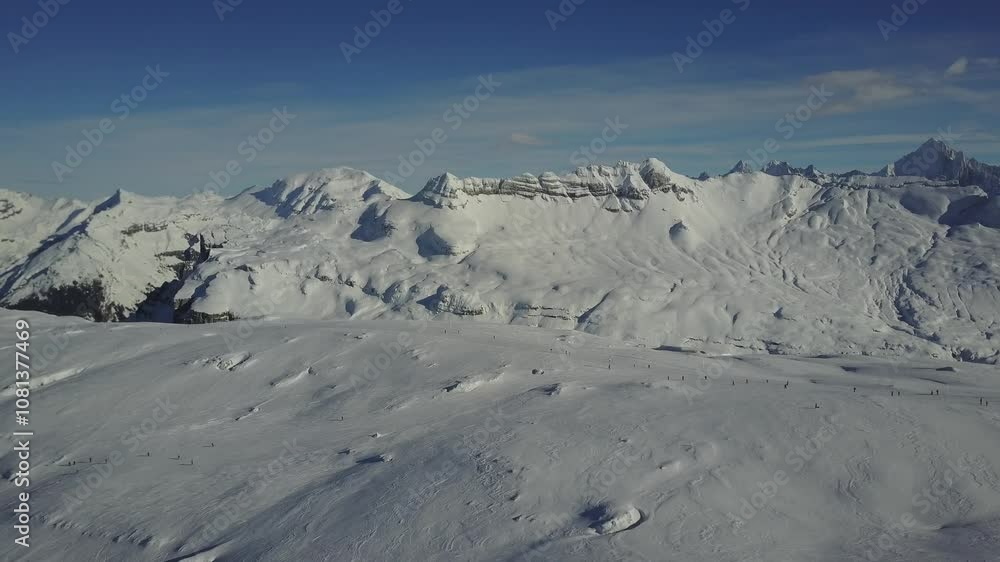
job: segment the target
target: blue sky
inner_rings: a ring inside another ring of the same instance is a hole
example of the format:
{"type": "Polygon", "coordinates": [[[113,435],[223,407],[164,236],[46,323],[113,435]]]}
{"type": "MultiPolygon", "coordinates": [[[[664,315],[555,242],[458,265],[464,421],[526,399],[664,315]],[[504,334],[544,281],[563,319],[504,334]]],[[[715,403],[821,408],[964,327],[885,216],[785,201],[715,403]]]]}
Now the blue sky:
{"type": "Polygon", "coordinates": [[[879,168],[933,136],[948,135],[952,144],[983,161],[1000,163],[1000,35],[995,28],[1000,9],[993,1],[940,0],[807,2],[782,0],[718,0],[699,2],[604,0],[509,0],[502,2],[401,0],[387,25],[372,23],[372,10],[387,10],[393,0],[350,1],[178,0],[163,2],[61,0],[56,15],[42,18],[39,0],[5,0],[0,7],[0,29],[6,37],[0,52],[0,186],[42,195],[96,199],[120,187],[137,193],[183,195],[201,189],[235,160],[239,166],[224,194],[298,172],[343,165],[399,176],[404,190],[415,191],[437,173],[496,176],[574,169],[582,148],[601,136],[608,118],[628,125],[595,157],[600,163],[658,157],[680,173],[724,172],[748,152],[832,171],[879,168]],[[295,116],[258,149],[248,149],[247,138],[274,123],[275,108],[295,116]],[[114,126],[79,162],[67,157],[67,148],[90,142],[82,131],[100,129],[102,121],[114,126]],[[459,118],[445,112],[476,93],[482,76],[497,85],[459,118]],[[368,44],[355,43],[355,26],[378,31],[368,44]],[[138,87],[144,100],[131,102],[126,116],[120,97],[138,87]],[[400,159],[421,163],[406,177],[399,175],[400,159]],[[147,68],[160,69],[160,78],[142,88],[147,68]],[[418,139],[434,153],[413,159],[418,139]],[[24,28],[23,17],[45,23],[32,33],[24,28]],[[701,52],[686,49],[701,33],[701,52]],[[813,87],[830,92],[828,100],[815,97],[813,87]],[[347,61],[344,43],[359,46],[347,61]],[[439,128],[447,139],[429,143],[439,128]],[[676,52],[688,56],[679,70],[676,52]]]}

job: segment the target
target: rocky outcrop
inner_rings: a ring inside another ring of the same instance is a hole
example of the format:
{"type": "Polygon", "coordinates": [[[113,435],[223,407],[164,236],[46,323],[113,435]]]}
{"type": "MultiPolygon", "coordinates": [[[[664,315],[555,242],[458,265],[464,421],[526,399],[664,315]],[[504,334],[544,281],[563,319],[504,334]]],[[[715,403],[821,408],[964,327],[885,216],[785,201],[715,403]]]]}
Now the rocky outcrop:
{"type": "Polygon", "coordinates": [[[964,153],[953,148],[942,140],[931,138],[916,150],[880,170],[877,174],[885,177],[904,176],[913,176],[944,181],[955,180],[962,186],[979,186],[986,192],[992,194],[1000,193],[1000,167],[982,163],[972,158],[967,158],[964,153]]]}
{"type": "Polygon", "coordinates": [[[755,171],[751,164],[743,160],[739,160],[728,173],[727,175],[732,174],[749,174],[755,171]]]}
{"type": "Polygon", "coordinates": [[[539,176],[525,174],[510,178],[460,178],[449,173],[431,179],[413,199],[440,208],[460,208],[465,206],[472,197],[483,196],[536,198],[541,196],[571,199],[616,197],[622,199],[639,201],[648,199],[652,192],[674,192],[680,198],[692,193],[690,178],[675,173],[659,160],[649,159],[641,163],[621,162],[613,166],[595,165],[580,168],[569,174],[561,176],[547,171],[539,176]]]}
{"type": "Polygon", "coordinates": [[[460,316],[480,316],[486,314],[487,306],[481,302],[479,298],[473,294],[461,292],[442,285],[434,295],[423,300],[421,304],[434,313],[448,313],[460,316]]]}
{"type": "Polygon", "coordinates": [[[125,307],[108,299],[103,283],[99,278],[82,282],[74,281],[70,284],[50,288],[39,294],[34,294],[8,306],[13,309],[41,311],[60,316],[76,316],[100,322],[112,322],[125,320],[129,317],[125,307]]]}
{"type": "Polygon", "coordinates": [[[773,160],[764,165],[762,172],[766,174],[779,177],[784,176],[795,175],[817,180],[822,174],[812,165],[802,168],[795,167],[784,161],[779,161],[773,160]]]}

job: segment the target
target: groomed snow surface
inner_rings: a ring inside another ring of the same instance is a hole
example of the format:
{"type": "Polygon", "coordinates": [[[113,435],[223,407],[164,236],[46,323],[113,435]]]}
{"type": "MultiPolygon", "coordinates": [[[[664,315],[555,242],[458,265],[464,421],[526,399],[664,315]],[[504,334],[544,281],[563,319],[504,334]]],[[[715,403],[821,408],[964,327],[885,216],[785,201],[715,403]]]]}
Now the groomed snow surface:
{"type": "MultiPolygon", "coordinates": [[[[25,317],[31,322],[34,387],[32,410],[32,548],[13,545],[12,512],[17,490],[9,480],[0,485],[5,535],[0,551],[2,560],[307,561],[436,560],[921,561],[997,560],[1000,555],[1000,380],[995,366],[853,357],[723,356],[650,349],[574,331],[470,322],[375,320],[339,321],[268,319],[202,325],[100,324],[33,313],[2,312],[0,326],[25,317]]],[[[8,477],[15,465],[14,443],[6,440],[0,450],[0,469],[8,477]]],[[[14,403],[8,391],[0,392],[4,432],[12,431],[14,403]]],[[[12,358],[14,334],[0,329],[0,347],[12,358]]]]}

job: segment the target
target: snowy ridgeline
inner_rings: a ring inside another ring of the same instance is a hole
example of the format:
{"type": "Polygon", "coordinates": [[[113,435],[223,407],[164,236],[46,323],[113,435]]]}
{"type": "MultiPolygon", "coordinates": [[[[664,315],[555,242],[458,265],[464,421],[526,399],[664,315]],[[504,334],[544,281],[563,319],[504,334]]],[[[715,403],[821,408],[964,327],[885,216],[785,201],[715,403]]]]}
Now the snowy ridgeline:
{"type": "Polygon", "coordinates": [[[997,168],[978,163],[934,140],[877,174],[830,174],[773,161],[757,172],[744,162],[734,173],[696,180],[675,172],[658,160],[582,168],[570,173],[495,179],[439,176],[413,197],[365,172],[342,167],[294,176],[226,199],[204,193],[184,198],[149,198],[121,191],[104,202],[48,201],[9,191],[0,196],[0,305],[100,320],[153,320],[197,323],[272,315],[313,319],[464,320],[573,330],[630,341],[714,351],[790,354],[841,354],[958,360],[996,364],[1000,356],[1000,203],[997,168]],[[934,179],[898,175],[921,173],[934,179]]]}
{"type": "MultiPolygon", "coordinates": [[[[755,355],[732,357],[649,349],[572,331],[476,323],[376,321],[242,321],[209,325],[101,324],[31,313],[2,312],[0,324],[27,317],[33,336],[32,545],[29,555],[9,538],[0,543],[0,560],[78,560],[138,561],[466,560],[903,561],[995,560],[1000,547],[1000,382],[995,367],[973,364],[755,355]]],[[[9,475],[16,462],[12,442],[0,448],[0,469],[9,475]]],[[[7,523],[17,490],[8,481],[0,490],[7,523]]],[[[0,409],[13,414],[12,389],[0,391],[0,409]]],[[[0,348],[12,350],[15,335],[0,331],[0,348]]]]}

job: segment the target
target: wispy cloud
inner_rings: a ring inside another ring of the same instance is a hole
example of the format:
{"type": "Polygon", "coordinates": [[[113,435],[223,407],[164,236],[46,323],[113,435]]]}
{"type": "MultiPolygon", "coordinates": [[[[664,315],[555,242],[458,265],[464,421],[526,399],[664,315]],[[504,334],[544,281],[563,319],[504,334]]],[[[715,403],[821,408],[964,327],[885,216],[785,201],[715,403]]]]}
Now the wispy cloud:
{"type": "MultiPolygon", "coordinates": [[[[267,124],[272,104],[287,106],[300,117],[234,181],[233,191],[306,170],[342,165],[366,169],[379,176],[398,169],[399,157],[409,154],[438,127],[449,135],[401,187],[415,192],[428,178],[447,170],[462,175],[509,175],[523,172],[562,171],[574,150],[598,136],[606,119],[619,117],[631,127],[605,155],[608,160],[660,157],[678,171],[722,170],[774,132],[775,123],[807,101],[810,86],[824,85],[835,95],[785,151],[838,147],[920,144],[939,127],[963,118],[991,129],[1000,93],[986,71],[978,78],[973,69],[990,65],[972,57],[962,80],[947,80],[940,66],[846,69],[775,77],[753,71],[734,78],[720,72],[693,73],[680,81],[667,71],[672,63],[668,57],[620,63],[536,68],[495,74],[503,86],[454,131],[441,115],[476,89],[478,77],[456,79],[360,103],[309,98],[293,83],[266,84],[243,99],[254,101],[240,105],[135,112],[58,189],[78,197],[96,198],[117,184],[141,193],[189,193],[207,183],[209,174],[237,156],[238,144],[267,124]],[[880,112],[913,116],[912,131],[926,126],[927,134],[888,133],[880,112]]],[[[0,122],[0,168],[13,177],[45,184],[52,177],[51,161],[65,156],[65,145],[78,140],[81,128],[94,128],[103,114],[62,121],[0,122]]],[[[845,152],[839,158],[854,160],[862,151],[845,152]]]]}
{"type": "Polygon", "coordinates": [[[541,139],[533,135],[522,133],[515,133],[517,132],[511,134],[511,141],[515,144],[533,146],[542,146],[548,144],[541,139]]]}
{"type": "Polygon", "coordinates": [[[958,59],[947,68],[945,72],[945,76],[959,76],[965,74],[968,68],[969,62],[968,58],[963,56],[958,59]]]}
{"type": "Polygon", "coordinates": [[[916,134],[884,134],[864,135],[844,136],[795,142],[790,145],[796,149],[809,149],[848,146],[859,146],[889,144],[919,144],[934,136],[934,133],[920,133],[916,134]]]}
{"type": "Polygon", "coordinates": [[[874,69],[864,69],[862,70],[838,70],[815,75],[807,78],[807,82],[824,85],[834,92],[833,99],[825,110],[830,113],[850,113],[874,109],[885,103],[898,103],[913,97],[916,93],[913,87],[899,82],[896,76],[890,73],[874,69]]]}

